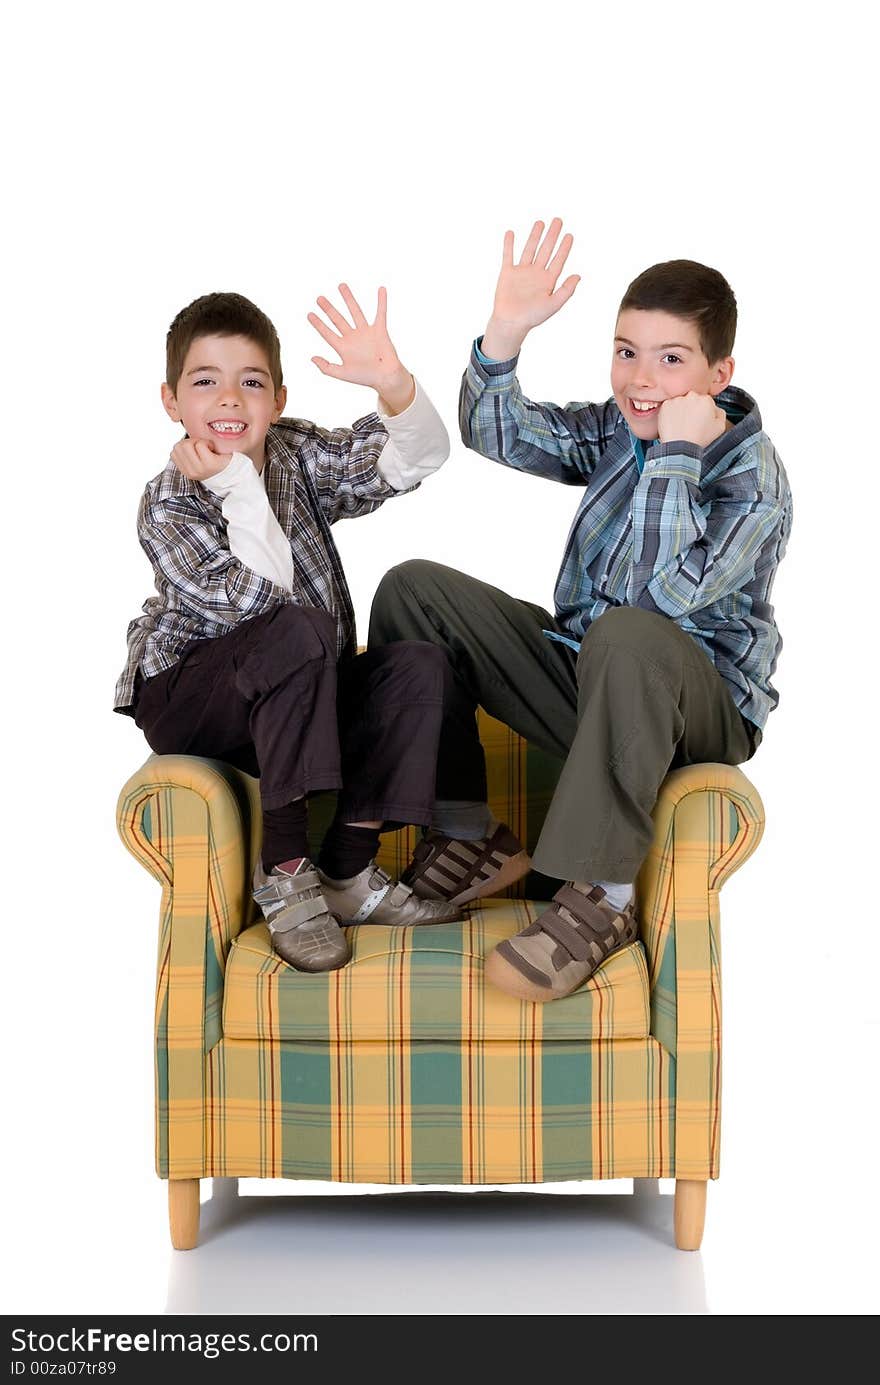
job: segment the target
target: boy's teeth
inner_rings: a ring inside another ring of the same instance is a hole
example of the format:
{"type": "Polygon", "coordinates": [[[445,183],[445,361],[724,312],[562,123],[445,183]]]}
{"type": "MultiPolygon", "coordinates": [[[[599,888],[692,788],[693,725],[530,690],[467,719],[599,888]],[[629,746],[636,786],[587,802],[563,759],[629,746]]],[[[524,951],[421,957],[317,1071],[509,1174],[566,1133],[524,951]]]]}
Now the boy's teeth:
{"type": "Polygon", "coordinates": [[[227,432],[242,432],[246,426],[242,423],[228,423],[214,422],[209,425],[216,431],[227,432]]]}
{"type": "Polygon", "coordinates": [[[633,406],[638,411],[649,411],[657,406],[655,402],[642,402],[633,400],[633,406]]]}

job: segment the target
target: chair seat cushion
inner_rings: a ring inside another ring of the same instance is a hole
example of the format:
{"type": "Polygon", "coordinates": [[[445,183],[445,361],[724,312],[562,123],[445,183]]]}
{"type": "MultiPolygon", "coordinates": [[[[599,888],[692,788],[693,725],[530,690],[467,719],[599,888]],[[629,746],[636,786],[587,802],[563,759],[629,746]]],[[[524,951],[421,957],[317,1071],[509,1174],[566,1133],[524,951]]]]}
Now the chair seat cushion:
{"type": "Polygon", "coordinates": [[[585,986],[569,997],[544,1004],[525,1003],[483,983],[483,960],[498,942],[521,930],[547,906],[534,901],[493,899],[471,907],[467,919],[452,924],[406,928],[362,925],[349,930],[353,958],[343,969],[313,975],[295,971],[273,953],[267,927],[261,921],[236,937],[227,960],[224,994],[223,1033],[228,1038],[266,1041],[481,1040],[646,1038],[650,1032],[648,978],[643,946],[637,941],[610,957],[585,986]]]}

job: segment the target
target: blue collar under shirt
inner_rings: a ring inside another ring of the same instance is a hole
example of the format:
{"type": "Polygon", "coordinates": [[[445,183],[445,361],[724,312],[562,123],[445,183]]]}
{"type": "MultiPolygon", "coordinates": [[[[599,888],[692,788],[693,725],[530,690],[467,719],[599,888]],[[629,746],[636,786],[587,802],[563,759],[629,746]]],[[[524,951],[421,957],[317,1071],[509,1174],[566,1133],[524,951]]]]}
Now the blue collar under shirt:
{"type": "Polygon", "coordinates": [[[639,475],[643,472],[645,464],[645,455],[646,449],[650,448],[659,439],[655,439],[644,444],[638,437],[631,433],[639,475]]]}

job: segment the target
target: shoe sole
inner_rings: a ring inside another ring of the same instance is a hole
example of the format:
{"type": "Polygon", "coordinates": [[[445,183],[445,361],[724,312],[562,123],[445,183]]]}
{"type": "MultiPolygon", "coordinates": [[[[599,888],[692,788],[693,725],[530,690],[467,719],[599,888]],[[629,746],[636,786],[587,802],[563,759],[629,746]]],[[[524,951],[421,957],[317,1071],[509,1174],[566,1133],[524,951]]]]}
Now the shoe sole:
{"type": "Polygon", "coordinates": [[[492,951],[486,959],[484,969],[486,980],[499,989],[519,999],[541,1003],[565,998],[574,994],[587,984],[609,960],[637,940],[636,936],[625,940],[619,946],[612,950],[598,967],[573,988],[566,991],[555,991],[550,987],[541,987],[524,976],[518,969],[496,950],[492,951]]]}
{"type": "Polygon", "coordinates": [[[352,954],[350,948],[345,955],[322,966],[310,966],[304,965],[304,959],[298,959],[294,961],[286,957],[273,946],[273,955],[289,967],[302,974],[319,974],[342,968],[350,962],[352,954]]]}
{"type": "Polygon", "coordinates": [[[486,980],[499,989],[519,999],[534,1002],[547,1002],[565,997],[556,993],[549,987],[545,988],[537,986],[522,975],[517,969],[495,950],[486,959],[484,969],[486,980]]]}
{"type": "MultiPolygon", "coordinates": [[[[531,869],[532,863],[531,858],[527,852],[523,851],[512,857],[488,880],[477,883],[449,899],[449,903],[460,907],[476,899],[489,896],[500,891],[523,877],[531,869]]],[[[418,896],[427,899],[432,896],[418,896]]],[[[414,886],[414,894],[419,892],[414,886]]]]}

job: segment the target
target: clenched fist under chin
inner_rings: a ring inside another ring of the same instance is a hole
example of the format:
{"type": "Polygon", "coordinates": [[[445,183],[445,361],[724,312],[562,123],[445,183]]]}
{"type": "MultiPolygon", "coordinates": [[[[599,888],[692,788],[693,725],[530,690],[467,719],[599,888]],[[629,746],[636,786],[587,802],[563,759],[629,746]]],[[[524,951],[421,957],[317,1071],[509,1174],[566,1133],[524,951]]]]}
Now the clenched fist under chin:
{"type": "Polygon", "coordinates": [[[665,400],[661,405],[658,415],[658,435],[662,443],[680,441],[688,442],[705,449],[726,431],[727,419],[723,410],[718,407],[712,396],[691,391],[684,395],[665,400]]]}
{"type": "Polygon", "coordinates": [[[176,467],[183,475],[195,481],[202,481],[221,472],[229,465],[232,453],[219,453],[210,441],[196,441],[190,438],[186,438],[179,441],[172,449],[171,456],[176,467]]]}

